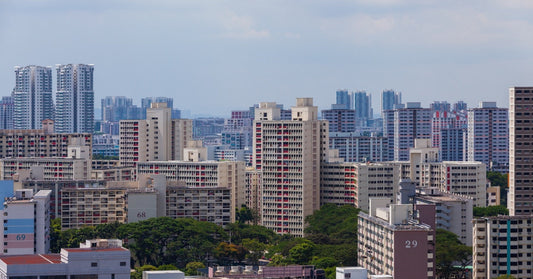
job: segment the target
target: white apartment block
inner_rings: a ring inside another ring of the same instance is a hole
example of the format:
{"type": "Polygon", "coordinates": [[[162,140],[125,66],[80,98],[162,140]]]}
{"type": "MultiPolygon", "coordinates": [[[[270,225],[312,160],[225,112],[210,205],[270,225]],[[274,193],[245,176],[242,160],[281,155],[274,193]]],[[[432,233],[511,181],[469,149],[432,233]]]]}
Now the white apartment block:
{"type": "Polygon", "coordinates": [[[0,176],[2,180],[11,180],[18,173],[25,170],[33,172],[32,174],[44,180],[82,180],[90,178],[91,174],[91,160],[87,158],[5,158],[0,160],[0,168],[1,174],[0,176]]]}
{"type": "Polygon", "coordinates": [[[509,121],[507,108],[498,108],[495,102],[480,102],[479,108],[474,108],[468,109],[468,137],[467,160],[483,162],[486,166],[488,170],[492,170],[507,173],[509,170],[509,121]]]}
{"type": "Polygon", "coordinates": [[[122,166],[127,166],[134,167],[138,162],[158,161],[183,160],[183,152],[187,141],[192,140],[192,120],[184,119],[171,119],[171,108],[167,108],[166,103],[152,103],[151,108],[147,109],[147,120],[120,120],[120,138],[119,157],[122,166]]]}
{"type": "MultiPolygon", "coordinates": [[[[31,130],[0,130],[0,158],[15,157],[67,157],[68,153],[68,147],[76,145],[81,146],[89,147],[89,154],[92,154],[92,134],[87,133],[65,134],[50,133],[44,129],[31,130]]],[[[43,125],[48,125],[47,121],[43,121],[43,125]]]]}
{"type": "Polygon", "coordinates": [[[495,278],[501,275],[509,274],[518,279],[533,278],[533,241],[532,222],[533,218],[530,216],[498,216],[496,217],[479,218],[473,220],[473,274],[472,278],[476,279],[495,278]]]}
{"type": "Polygon", "coordinates": [[[50,190],[43,190],[38,192],[34,195],[31,189],[15,190],[15,195],[6,199],[3,203],[2,209],[0,213],[0,228],[4,233],[3,241],[0,244],[0,254],[7,255],[36,254],[34,253],[48,253],[50,246],[50,190]]]}
{"type": "Polygon", "coordinates": [[[339,150],[339,156],[344,159],[345,162],[376,162],[389,161],[388,138],[375,136],[361,136],[360,133],[352,133],[330,132],[329,135],[329,148],[339,150]]]}
{"type": "Polygon", "coordinates": [[[388,159],[392,159],[395,161],[405,161],[409,160],[409,149],[415,146],[415,139],[431,139],[432,110],[428,108],[422,108],[419,103],[407,103],[405,108],[397,109],[394,110],[394,119],[392,123],[394,127],[393,134],[388,136],[390,141],[392,136],[393,140],[394,152],[394,157],[388,159]]]}
{"type": "Polygon", "coordinates": [[[273,230],[279,234],[291,234],[297,236],[303,236],[306,216],[310,215],[320,207],[320,163],[326,160],[328,152],[328,125],[327,121],[318,120],[318,108],[312,104],[312,98],[297,98],[297,104],[292,109],[292,120],[281,120],[281,111],[275,103],[260,103],[259,107],[255,109],[255,118],[253,126],[254,135],[253,162],[254,168],[262,171],[263,177],[261,222],[263,226],[273,230]]]}
{"type": "Polygon", "coordinates": [[[52,91],[52,71],[51,67],[45,67],[32,65],[23,67],[15,66],[15,86],[12,93],[13,99],[13,125],[14,129],[40,129],[42,126],[42,120],[51,119],[54,117],[54,111],[52,91]]]}
{"type": "Polygon", "coordinates": [[[94,74],[94,65],[80,64],[69,64],[67,65],[56,65],[57,70],[56,95],[56,112],[55,114],[56,128],[57,133],[92,133],[94,130],[94,91],[93,86],[94,74]]]}
{"type": "Polygon", "coordinates": [[[458,236],[462,243],[468,246],[472,246],[472,229],[473,207],[473,201],[472,197],[446,193],[439,191],[420,191],[416,197],[417,204],[431,204],[436,206],[436,228],[440,228],[452,232],[458,236]]]}

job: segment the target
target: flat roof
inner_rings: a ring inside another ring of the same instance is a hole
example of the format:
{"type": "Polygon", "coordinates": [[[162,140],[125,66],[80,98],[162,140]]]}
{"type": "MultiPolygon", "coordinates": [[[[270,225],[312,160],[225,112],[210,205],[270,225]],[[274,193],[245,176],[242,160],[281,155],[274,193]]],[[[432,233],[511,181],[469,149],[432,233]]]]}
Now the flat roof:
{"type": "Polygon", "coordinates": [[[113,248],[65,248],[61,249],[64,250],[70,253],[85,252],[102,252],[121,251],[129,251],[125,248],[121,247],[115,247],[113,248]]]}
{"type": "Polygon", "coordinates": [[[0,256],[0,261],[1,261],[8,265],[16,265],[39,264],[58,264],[62,263],[60,254],[33,254],[29,255],[20,255],[4,256],[0,256]]]}

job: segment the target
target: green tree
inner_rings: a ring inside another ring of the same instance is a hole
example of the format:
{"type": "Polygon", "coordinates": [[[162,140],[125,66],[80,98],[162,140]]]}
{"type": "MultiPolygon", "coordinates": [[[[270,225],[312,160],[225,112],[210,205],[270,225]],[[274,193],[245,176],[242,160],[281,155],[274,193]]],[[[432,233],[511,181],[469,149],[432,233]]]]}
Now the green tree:
{"type": "Polygon", "coordinates": [[[357,221],[359,209],[349,205],[339,206],[332,204],[325,204],[316,212],[306,218],[306,222],[308,225],[305,231],[307,235],[310,239],[317,240],[321,244],[335,244],[348,243],[357,244],[357,221]]]}
{"type": "Polygon", "coordinates": [[[451,232],[441,229],[437,229],[436,234],[436,273],[439,278],[451,278],[451,276],[460,276],[466,273],[466,266],[471,262],[472,248],[461,243],[457,235],[451,232]],[[460,265],[462,268],[455,268],[454,265],[460,265]]]}
{"type": "Polygon", "coordinates": [[[498,279],[516,279],[514,276],[506,274],[507,275],[501,275],[495,278],[498,279]]]}
{"type": "Polygon", "coordinates": [[[151,265],[145,265],[135,268],[135,271],[131,273],[131,279],[142,279],[142,275],[143,271],[153,271],[158,269],[155,266],[151,265]]]}
{"type": "Polygon", "coordinates": [[[248,250],[248,255],[247,253],[246,258],[250,260],[252,264],[257,265],[259,260],[263,256],[267,246],[266,244],[262,243],[256,239],[250,239],[246,238],[248,239],[243,239],[242,244],[243,247],[247,250],[248,250]]]}
{"type": "Polygon", "coordinates": [[[310,261],[313,255],[315,247],[315,245],[309,241],[310,242],[305,242],[297,245],[290,249],[289,254],[289,258],[291,262],[297,264],[301,265],[306,264],[310,261]]]}
{"type": "Polygon", "coordinates": [[[198,269],[205,268],[205,265],[201,262],[190,262],[186,264],[185,271],[186,275],[191,276],[198,275],[198,269]]]}
{"type": "Polygon", "coordinates": [[[476,217],[485,217],[503,215],[509,215],[509,211],[505,206],[501,205],[500,205],[495,206],[479,207],[474,207],[473,210],[473,216],[476,217]]]}

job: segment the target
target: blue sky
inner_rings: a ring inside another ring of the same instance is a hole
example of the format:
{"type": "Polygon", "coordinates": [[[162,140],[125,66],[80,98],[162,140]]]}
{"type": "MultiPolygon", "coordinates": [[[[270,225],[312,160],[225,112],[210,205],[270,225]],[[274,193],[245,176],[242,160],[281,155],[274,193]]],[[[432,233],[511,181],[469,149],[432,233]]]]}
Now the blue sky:
{"type": "Polygon", "coordinates": [[[463,100],[475,107],[479,101],[496,101],[501,106],[508,106],[508,87],[533,85],[533,0],[483,0],[461,1],[408,0],[254,1],[230,1],[118,0],[96,1],[39,0],[18,1],[0,0],[0,87],[1,95],[9,95],[14,85],[14,66],[34,65],[52,66],[56,64],[79,63],[95,64],[95,99],[97,108],[103,96],[131,96],[137,104],[143,96],[169,96],[174,98],[175,107],[197,114],[228,116],[233,109],[242,109],[262,101],[274,101],[290,106],[294,105],[296,97],[312,97],[321,110],[334,102],[336,89],[363,90],[372,93],[375,113],[379,111],[380,94],[383,89],[393,89],[403,92],[403,101],[421,101],[424,106],[435,100],[453,102],[463,100]]]}

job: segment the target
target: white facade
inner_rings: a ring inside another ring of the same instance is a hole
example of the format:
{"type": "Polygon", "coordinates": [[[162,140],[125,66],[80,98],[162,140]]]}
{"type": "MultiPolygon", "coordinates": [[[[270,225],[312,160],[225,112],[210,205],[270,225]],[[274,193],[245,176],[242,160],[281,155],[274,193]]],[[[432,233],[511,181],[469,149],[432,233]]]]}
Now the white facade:
{"type": "Polygon", "coordinates": [[[488,170],[495,170],[503,173],[507,173],[509,169],[509,121],[507,108],[498,108],[495,102],[481,102],[479,108],[468,109],[468,137],[467,160],[483,162],[486,166],[488,170]]]}
{"type": "Polygon", "coordinates": [[[75,248],[61,249],[61,254],[47,254],[11,256],[0,256],[0,278],[10,278],[17,277],[38,278],[41,276],[66,276],[66,278],[71,278],[112,279],[130,279],[130,251],[121,247],[106,248],[98,247],[92,248],[75,248]]]}
{"type": "Polygon", "coordinates": [[[336,279],[365,279],[369,278],[367,277],[368,273],[366,269],[361,267],[336,267],[336,279]]]}
{"type": "Polygon", "coordinates": [[[183,151],[188,141],[192,140],[192,120],[184,119],[171,119],[171,108],[168,108],[165,103],[151,103],[152,108],[147,109],[147,120],[124,120],[120,121],[120,136],[119,157],[122,166],[136,166],[138,162],[156,161],[183,160],[183,151]]]}
{"type": "Polygon", "coordinates": [[[94,65],[80,64],[70,64],[66,65],[56,65],[57,69],[56,103],[55,128],[57,133],[92,133],[94,130],[94,100],[93,79],[94,65]]]}
{"type": "Polygon", "coordinates": [[[15,67],[15,76],[16,74],[15,86],[13,90],[13,125],[14,129],[40,129],[42,126],[42,121],[46,119],[52,119],[54,115],[52,91],[52,72],[51,67],[33,66],[15,67]]]}

